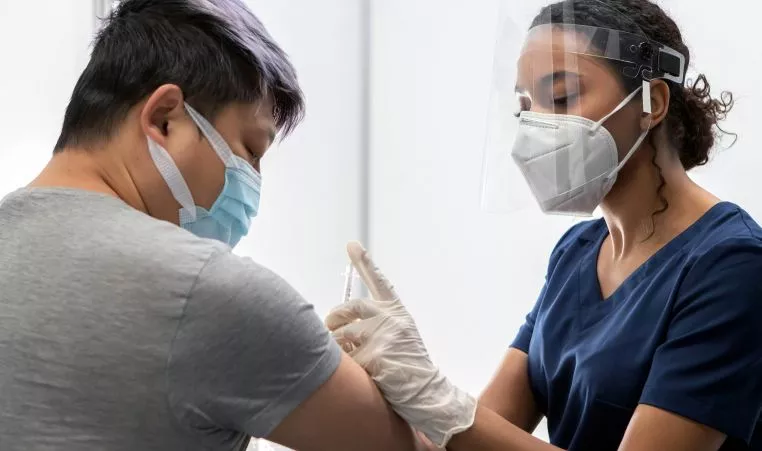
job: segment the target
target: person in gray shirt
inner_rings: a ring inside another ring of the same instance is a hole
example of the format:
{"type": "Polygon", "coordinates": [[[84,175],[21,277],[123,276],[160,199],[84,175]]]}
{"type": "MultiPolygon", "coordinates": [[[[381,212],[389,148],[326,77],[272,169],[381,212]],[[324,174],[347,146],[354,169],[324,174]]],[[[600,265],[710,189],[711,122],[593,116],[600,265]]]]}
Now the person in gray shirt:
{"type": "Polygon", "coordinates": [[[250,437],[261,437],[298,450],[412,450],[416,447],[415,433],[388,406],[367,374],[340,350],[311,306],[284,280],[251,260],[231,254],[231,248],[245,235],[259,203],[260,160],[277,135],[286,136],[301,120],[304,102],[292,64],[241,0],[123,0],[96,38],[90,61],[74,89],[51,162],[31,184],[9,195],[0,204],[0,449],[4,451],[69,450],[74,451],[245,450],[250,437]]]}

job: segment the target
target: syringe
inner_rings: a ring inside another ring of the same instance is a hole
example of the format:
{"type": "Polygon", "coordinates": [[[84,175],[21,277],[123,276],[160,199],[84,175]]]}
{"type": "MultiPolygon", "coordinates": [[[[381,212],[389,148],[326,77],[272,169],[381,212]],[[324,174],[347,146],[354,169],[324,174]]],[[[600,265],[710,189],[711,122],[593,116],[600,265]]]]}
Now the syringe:
{"type": "Polygon", "coordinates": [[[347,265],[345,273],[345,279],[343,297],[342,302],[344,303],[348,302],[351,298],[352,290],[352,286],[354,279],[355,275],[355,271],[354,267],[351,263],[347,265]]]}
{"type": "MultiPolygon", "coordinates": [[[[350,301],[352,293],[352,286],[354,281],[355,275],[355,269],[352,263],[349,263],[346,268],[345,273],[344,291],[343,292],[342,303],[347,303],[350,301]]],[[[348,341],[341,344],[342,349],[349,354],[355,350],[355,345],[351,342],[348,341]]]]}

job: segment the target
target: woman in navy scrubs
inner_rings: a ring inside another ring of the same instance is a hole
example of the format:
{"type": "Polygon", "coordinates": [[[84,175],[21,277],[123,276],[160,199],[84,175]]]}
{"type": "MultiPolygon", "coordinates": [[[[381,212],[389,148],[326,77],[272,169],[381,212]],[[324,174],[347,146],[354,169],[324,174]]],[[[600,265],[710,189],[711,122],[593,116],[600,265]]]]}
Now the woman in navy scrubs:
{"type": "MultiPolygon", "coordinates": [[[[717,124],[732,106],[732,96],[713,100],[705,77],[687,86],[664,79],[650,82],[651,112],[645,127],[638,117],[643,111],[637,97],[609,118],[608,113],[642,85],[643,79],[623,76],[623,64],[615,58],[555,58],[552,65],[533,51],[529,42],[519,63],[517,93],[522,97],[520,120],[540,122],[533,113],[571,114],[597,121],[603,117],[622,159],[644,129],[650,132],[620,171],[609,191],[574,194],[563,203],[540,197],[555,187],[542,187],[542,167],[524,168],[524,174],[545,211],[572,213],[599,206],[604,218],[576,225],[563,236],[550,257],[544,289],[514,341],[498,373],[480,399],[482,403],[525,430],[532,431],[543,416],[547,418],[552,443],[564,449],[583,450],[721,450],[762,449],[762,230],[748,214],[734,204],[723,202],[691,181],[685,172],[707,162],[717,124]]],[[[548,6],[534,21],[533,30],[550,23],[630,32],[675,50],[689,60],[689,54],[676,24],[660,7],[646,0],[573,0],[548,6]]],[[[595,29],[585,38],[611,46],[612,36],[595,29]]],[[[536,135],[524,132],[525,148],[531,148],[536,135]]],[[[668,53],[659,56],[668,73],[668,53]]]]}
{"type": "MultiPolygon", "coordinates": [[[[388,399],[414,427],[439,426],[442,431],[467,430],[461,435],[482,440],[478,449],[549,449],[518,436],[533,431],[543,416],[547,418],[552,444],[562,449],[585,451],[721,451],[762,449],[762,229],[738,206],[722,201],[694,183],[685,172],[708,161],[718,124],[732,106],[732,96],[711,97],[705,76],[685,86],[685,71],[691,57],[676,24],[661,8],[647,0],[566,0],[545,8],[531,26],[519,58],[515,90],[521,103],[512,155],[542,209],[547,213],[586,214],[600,207],[604,218],[576,225],[563,236],[550,257],[544,288],[509,350],[503,364],[475,407],[443,378],[429,358],[414,322],[389,284],[365,254],[357,265],[374,295],[372,300],[360,300],[337,308],[326,320],[340,343],[348,344],[354,358],[370,372],[388,399]],[[524,431],[490,420],[485,407],[524,431]]],[[[456,436],[449,444],[453,449],[468,449],[467,441],[456,436]]]]}

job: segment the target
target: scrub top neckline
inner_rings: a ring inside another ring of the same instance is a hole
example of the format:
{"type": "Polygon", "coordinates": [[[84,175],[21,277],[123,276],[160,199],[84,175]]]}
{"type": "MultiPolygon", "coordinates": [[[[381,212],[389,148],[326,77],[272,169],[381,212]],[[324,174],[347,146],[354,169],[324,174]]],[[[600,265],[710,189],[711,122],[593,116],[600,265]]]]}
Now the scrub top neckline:
{"type": "Polygon", "coordinates": [[[733,203],[722,201],[713,206],[691,225],[667,243],[632,272],[614,291],[611,295],[604,299],[597,272],[597,264],[603,242],[610,235],[603,222],[604,232],[593,243],[592,251],[588,256],[580,275],[583,282],[587,282],[587,277],[592,277],[592,283],[584,283],[580,286],[588,286],[592,288],[592,293],[581,293],[580,301],[583,305],[589,304],[608,309],[617,304],[617,300],[625,296],[635,286],[648,276],[652,268],[664,259],[678,252],[695,236],[696,232],[702,229],[706,223],[710,221],[720,213],[726,211],[727,207],[737,208],[733,203]]]}

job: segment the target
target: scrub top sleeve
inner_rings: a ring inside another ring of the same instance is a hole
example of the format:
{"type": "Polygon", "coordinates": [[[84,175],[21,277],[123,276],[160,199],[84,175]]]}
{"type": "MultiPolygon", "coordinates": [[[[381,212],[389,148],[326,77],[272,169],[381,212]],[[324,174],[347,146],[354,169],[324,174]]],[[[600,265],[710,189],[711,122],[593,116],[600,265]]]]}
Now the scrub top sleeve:
{"type": "Polygon", "coordinates": [[[524,323],[521,327],[510,347],[521,351],[528,354],[536,320],[542,307],[541,307],[547,291],[549,279],[553,274],[560,259],[567,249],[575,244],[580,234],[595,224],[595,221],[587,221],[573,226],[568,230],[564,234],[556,245],[550,257],[545,279],[544,285],[531,312],[527,315],[524,323]]]}
{"type": "Polygon", "coordinates": [[[520,328],[515,338],[510,347],[517,349],[527,354],[528,354],[536,320],[545,291],[546,292],[547,282],[534,306],[534,307],[526,317],[524,324],[520,328]]]}
{"type": "Polygon", "coordinates": [[[749,442],[762,407],[762,243],[750,238],[718,246],[698,258],[686,275],[678,290],[665,342],[657,349],[640,402],[674,413],[715,429],[731,437],[749,442]]]}

